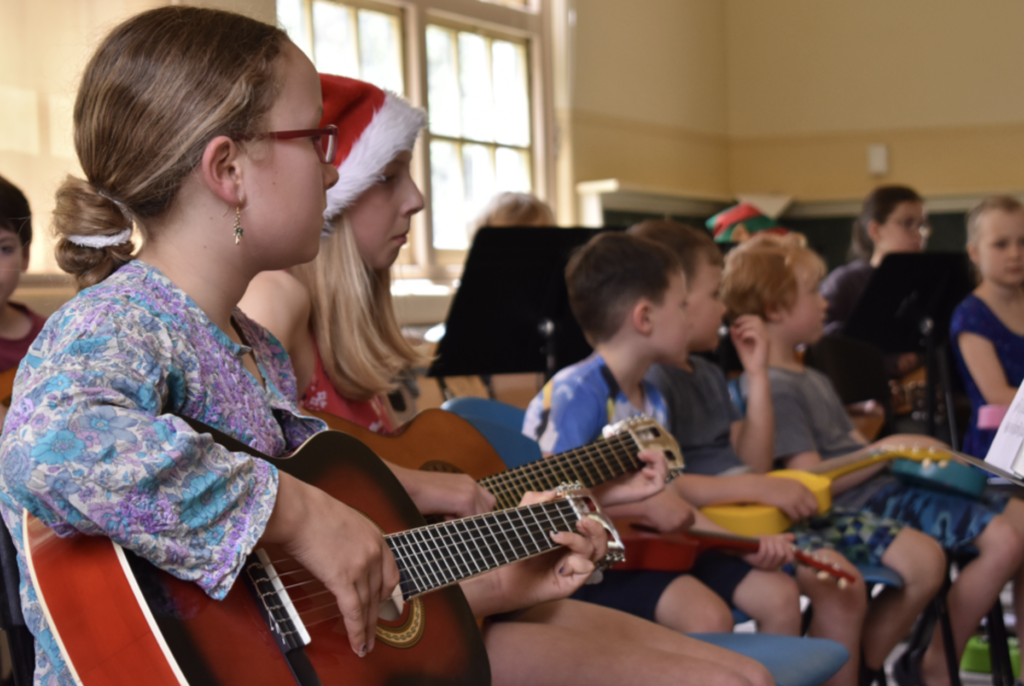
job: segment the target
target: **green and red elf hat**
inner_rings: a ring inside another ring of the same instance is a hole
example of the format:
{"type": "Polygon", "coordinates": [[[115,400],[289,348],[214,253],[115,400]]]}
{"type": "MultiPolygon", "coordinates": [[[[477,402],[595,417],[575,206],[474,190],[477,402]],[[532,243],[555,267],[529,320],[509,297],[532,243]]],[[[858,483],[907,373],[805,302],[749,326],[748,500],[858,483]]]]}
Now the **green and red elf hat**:
{"type": "Polygon", "coordinates": [[[707,220],[706,227],[713,232],[714,241],[720,243],[738,243],[747,240],[755,233],[764,232],[781,235],[789,232],[774,219],[765,215],[750,203],[739,203],[720,212],[707,220]]]}

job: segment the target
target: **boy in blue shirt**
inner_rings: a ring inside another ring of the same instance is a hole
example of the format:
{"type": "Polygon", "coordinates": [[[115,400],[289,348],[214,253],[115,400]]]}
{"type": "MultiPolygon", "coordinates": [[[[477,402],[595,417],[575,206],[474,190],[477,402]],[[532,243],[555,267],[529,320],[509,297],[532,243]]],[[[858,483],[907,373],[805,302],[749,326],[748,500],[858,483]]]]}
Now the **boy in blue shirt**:
{"type": "MultiPolygon", "coordinates": [[[[678,260],[671,251],[651,241],[619,233],[601,233],[572,256],[565,272],[572,311],[595,351],[590,357],[559,372],[529,405],[522,432],[538,441],[545,453],[559,453],[597,440],[604,425],[644,413],[665,425],[667,419],[664,401],[656,388],[643,378],[654,362],[673,364],[685,360],[687,329],[687,282],[678,260]]],[[[743,583],[757,589],[740,608],[758,621],[765,632],[797,634],[800,620],[796,583],[776,568],[792,560],[792,548],[783,537],[765,537],[760,552],[742,559],[712,551],[701,556],[691,574],[641,571],[608,571],[603,583],[582,589],[575,597],[623,610],[683,632],[730,631],[733,625],[728,603],[735,599],[734,590],[743,583]]],[[[668,490],[635,504],[612,508],[614,516],[636,518],[660,532],[687,528],[698,514],[672,490],[668,490]]]]}

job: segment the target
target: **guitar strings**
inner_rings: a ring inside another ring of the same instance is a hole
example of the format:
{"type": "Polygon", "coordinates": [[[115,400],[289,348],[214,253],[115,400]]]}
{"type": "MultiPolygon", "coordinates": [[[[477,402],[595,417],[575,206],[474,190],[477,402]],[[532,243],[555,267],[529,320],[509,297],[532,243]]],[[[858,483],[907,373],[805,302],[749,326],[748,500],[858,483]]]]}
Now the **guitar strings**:
{"type": "Polygon", "coordinates": [[[535,490],[539,484],[541,490],[554,487],[567,480],[578,480],[585,485],[592,486],[622,474],[642,468],[642,464],[635,456],[637,445],[630,434],[621,434],[604,441],[600,441],[581,448],[537,461],[521,467],[494,475],[480,481],[481,485],[491,491],[505,506],[514,505],[526,490],[535,490]],[[614,458],[618,471],[613,467],[609,457],[614,458]]]}
{"type": "Polygon", "coordinates": [[[636,445],[631,436],[627,434],[618,436],[541,460],[489,477],[486,481],[494,482],[529,481],[531,477],[553,478],[553,483],[544,483],[545,488],[551,488],[561,481],[577,479],[581,481],[594,483],[590,468],[597,472],[599,478],[606,478],[600,471],[603,465],[611,477],[616,475],[607,458],[615,457],[619,467],[624,468],[620,458],[625,458],[626,463],[635,469],[638,463],[630,452],[636,452],[636,445]],[[603,458],[604,464],[593,459],[594,457],[603,458]],[[623,445],[628,440],[632,446],[623,445]],[[561,470],[561,475],[557,474],[555,470],[561,470]]]}
{"type": "MultiPolygon", "coordinates": [[[[533,505],[415,529],[387,536],[389,541],[398,540],[398,553],[406,553],[409,557],[403,559],[407,578],[400,582],[403,597],[407,599],[424,591],[451,584],[508,563],[535,556],[558,547],[545,533],[549,531],[536,515],[543,514],[547,525],[557,526],[552,514],[570,531],[577,519],[570,503],[563,501],[539,503],[533,505]],[[479,555],[479,543],[487,544],[496,542],[505,562],[499,561],[491,546],[487,546],[496,565],[490,567],[483,554],[484,569],[477,563],[475,571],[466,567],[464,575],[453,575],[450,562],[455,558],[450,552],[454,545],[457,555],[465,561],[465,554],[456,547],[460,544],[470,553],[469,546],[475,544],[479,555]],[[487,527],[461,531],[451,525],[466,523],[467,520],[475,520],[487,527]],[[400,540],[414,534],[421,535],[421,540],[404,543],[400,540]],[[422,534],[441,532],[441,536],[422,540],[422,534]],[[522,536],[523,531],[535,545],[533,551],[522,536]],[[524,512],[533,515],[533,522],[523,519],[524,512]],[[504,546],[495,534],[505,534],[504,546]],[[520,522],[516,523],[510,518],[513,513],[518,515],[520,522]],[[565,517],[570,512],[574,517],[572,523],[565,517]],[[424,576],[428,577],[426,586],[421,582],[424,576]],[[505,516],[506,522],[496,521],[501,516],[505,516]],[[541,546],[534,534],[540,534],[541,546]],[[407,564],[410,558],[416,562],[411,565],[407,564]],[[510,560],[505,550],[514,556],[510,560]],[[434,544],[432,549],[423,544],[434,544]],[[514,540],[509,533],[517,535],[514,540]]],[[[331,592],[318,579],[312,578],[282,586],[287,590],[309,585],[312,592],[292,600],[293,605],[304,604],[313,598],[331,592]]],[[[268,575],[271,580],[309,572],[301,568],[268,575]]],[[[296,611],[300,617],[307,616],[337,604],[333,603],[296,611]]],[[[272,564],[295,562],[290,558],[282,558],[272,564]]],[[[312,622],[308,626],[340,616],[339,614],[312,622]]]]}

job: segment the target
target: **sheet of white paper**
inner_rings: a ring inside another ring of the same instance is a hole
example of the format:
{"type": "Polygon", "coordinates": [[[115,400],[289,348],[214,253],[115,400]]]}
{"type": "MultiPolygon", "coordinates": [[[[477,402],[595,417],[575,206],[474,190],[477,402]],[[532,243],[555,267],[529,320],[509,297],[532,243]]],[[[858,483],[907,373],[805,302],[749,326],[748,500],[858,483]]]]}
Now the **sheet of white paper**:
{"type": "Polygon", "coordinates": [[[1024,458],[1021,454],[1024,443],[1024,391],[1023,384],[1019,389],[1008,411],[999,428],[986,456],[985,461],[1005,470],[1024,475],[1024,458]]]}

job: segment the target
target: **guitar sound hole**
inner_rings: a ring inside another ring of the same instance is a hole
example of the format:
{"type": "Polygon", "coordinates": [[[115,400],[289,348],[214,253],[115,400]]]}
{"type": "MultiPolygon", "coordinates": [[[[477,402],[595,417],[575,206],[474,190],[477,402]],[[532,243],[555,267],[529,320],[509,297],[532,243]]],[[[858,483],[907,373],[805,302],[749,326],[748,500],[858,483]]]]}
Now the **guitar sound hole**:
{"type": "Polygon", "coordinates": [[[425,463],[419,469],[423,471],[461,474],[464,472],[452,464],[438,460],[433,460],[425,463]]]}

